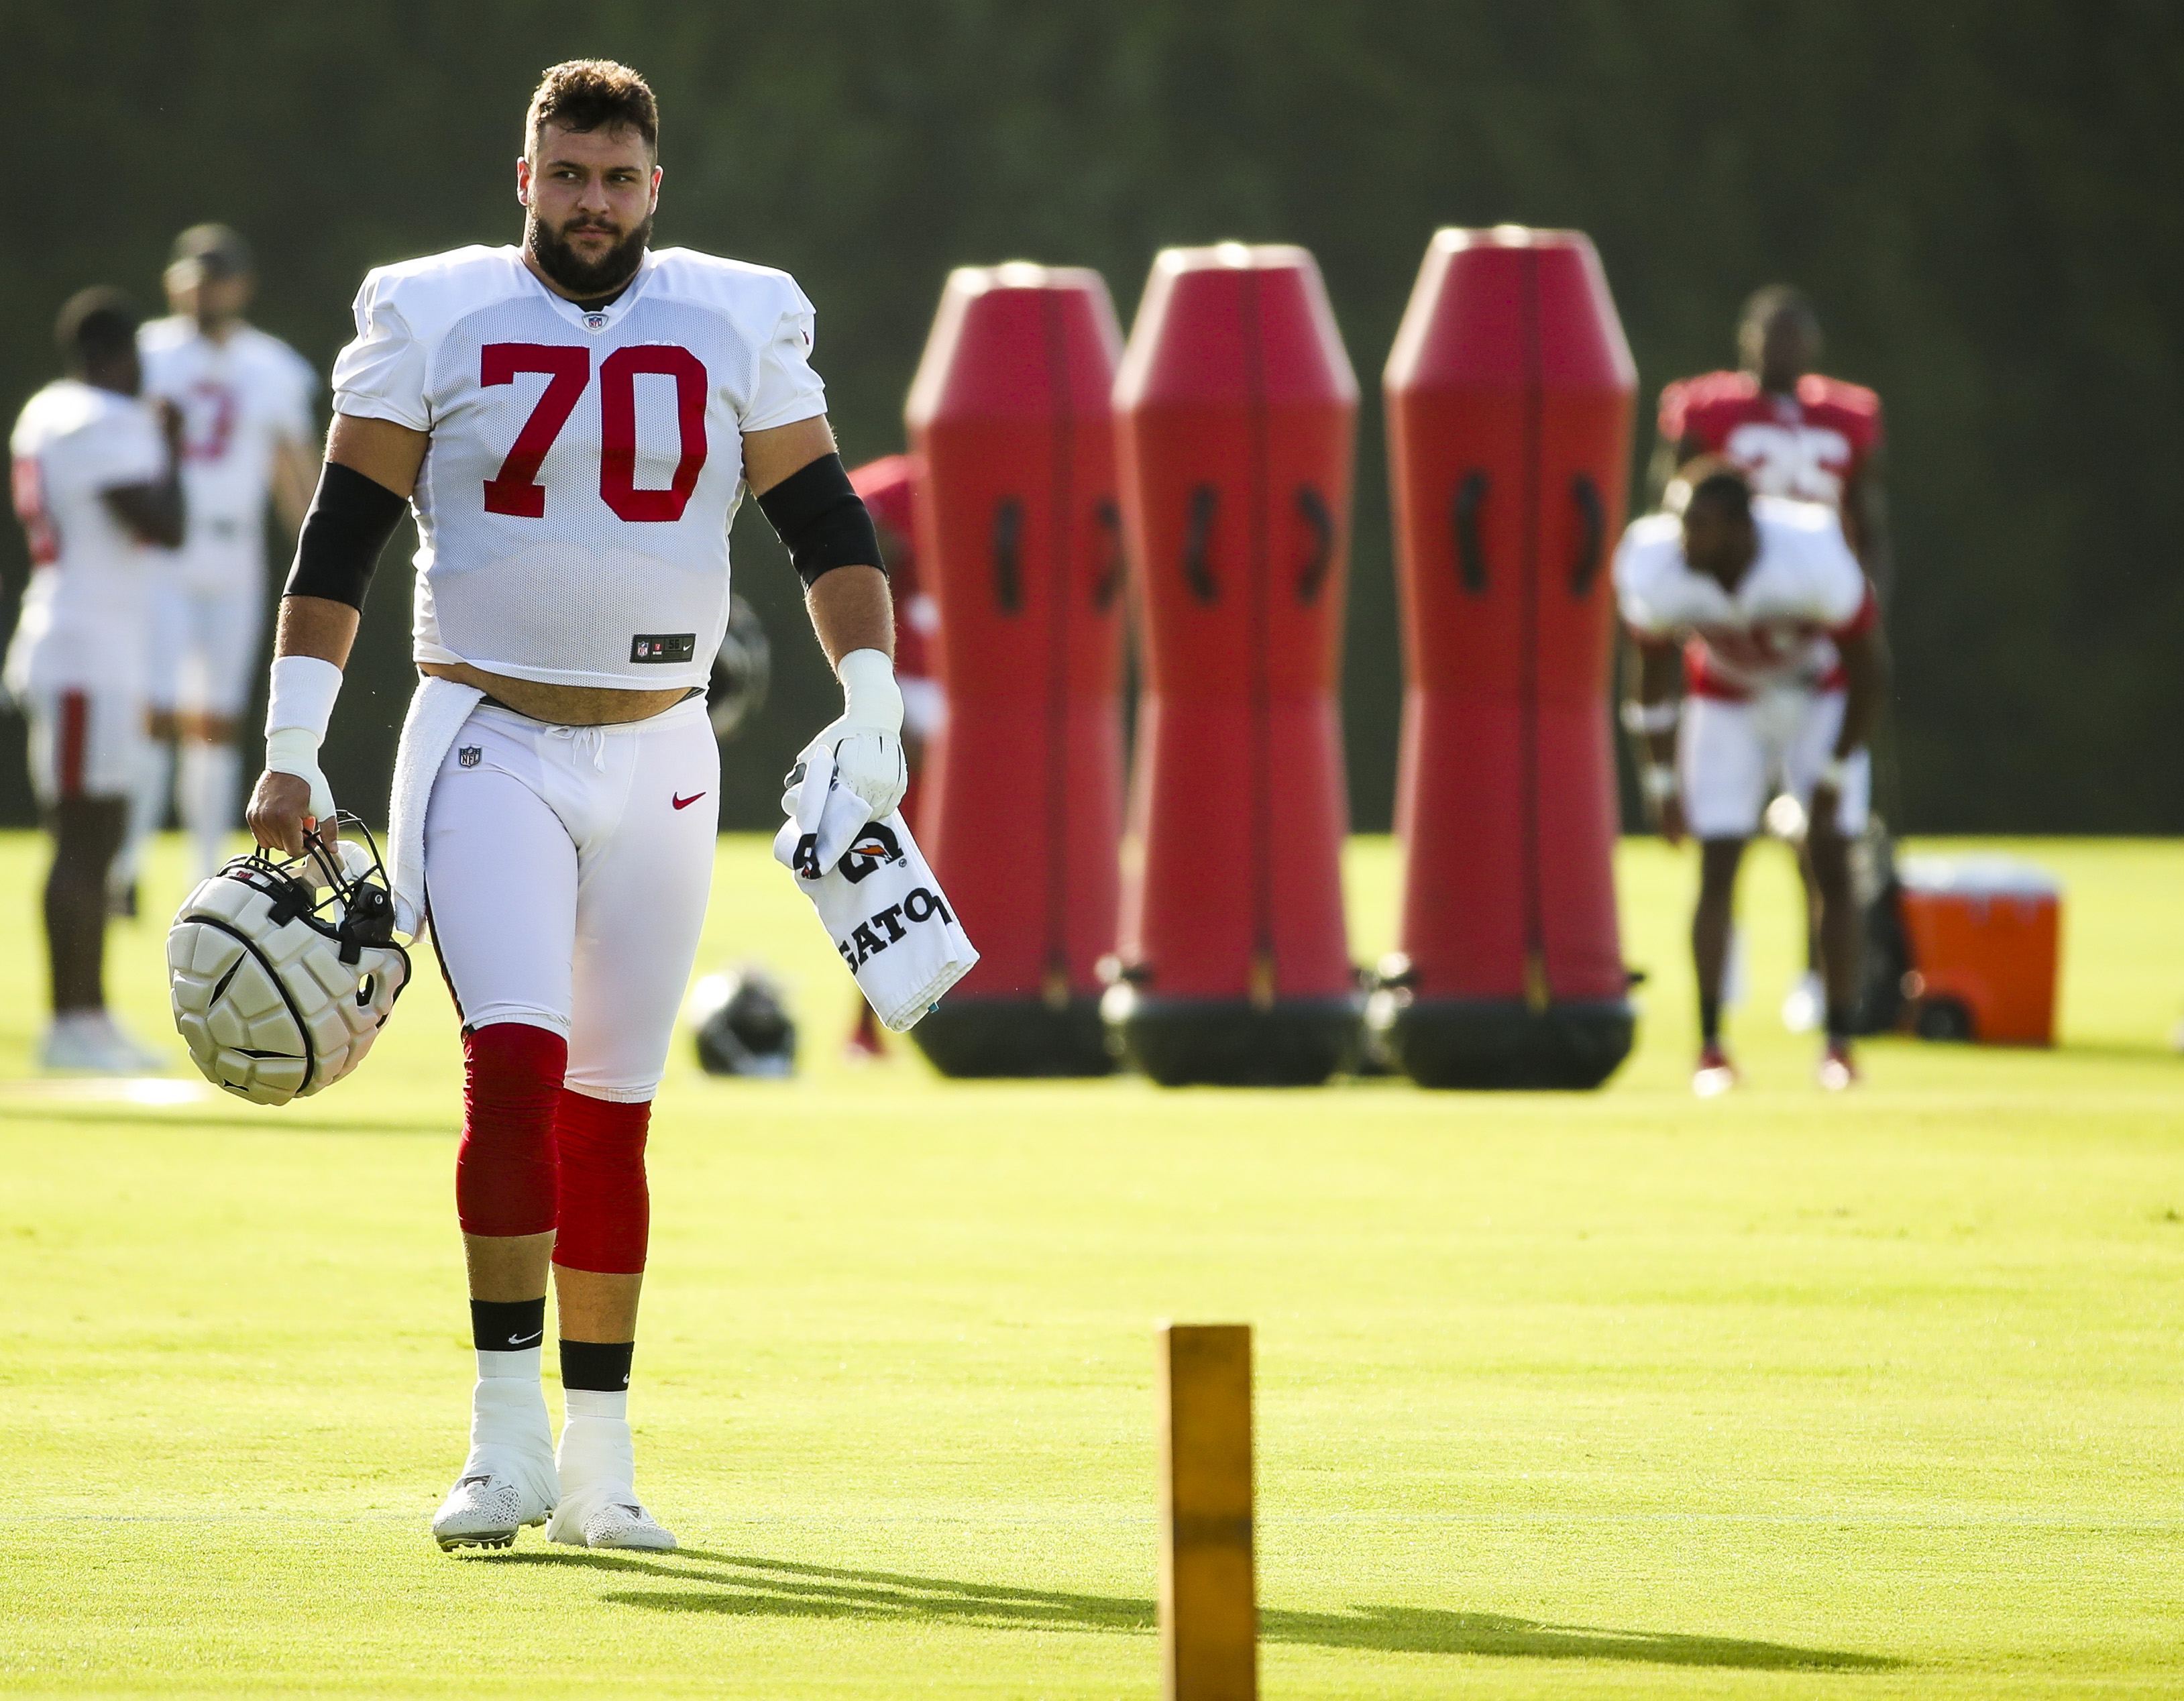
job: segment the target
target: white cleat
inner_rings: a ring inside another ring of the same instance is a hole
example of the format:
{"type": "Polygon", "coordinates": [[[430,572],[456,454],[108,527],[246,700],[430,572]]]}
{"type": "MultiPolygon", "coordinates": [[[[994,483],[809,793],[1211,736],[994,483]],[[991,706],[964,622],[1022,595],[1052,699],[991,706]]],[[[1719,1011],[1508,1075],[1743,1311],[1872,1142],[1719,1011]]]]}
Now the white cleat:
{"type": "Polygon", "coordinates": [[[432,1537],[443,1552],[465,1548],[504,1549],[512,1546],[521,1528],[544,1524],[554,1510],[554,1498],[538,1491],[537,1468],[525,1469],[527,1460],[472,1458],[432,1520],[432,1537]]]}
{"type": "Polygon", "coordinates": [[[620,1419],[573,1417],[566,1420],[559,1453],[560,1503],[545,1533],[550,1542],[599,1549],[667,1552],[675,1550],[677,1540],[643,1507],[633,1490],[633,1444],[628,1422],[620,1419]]]}
{"type": "Polygon", "coordinates": [[[546,1531],[549,1541],[593,1548],[672,1553],[678,1544],[675,1535],[660,1525],[635,1498],[615,1499],[588,1495],[582,1499],[565,1497],[546,1531]]]}
{"type": "Polygon", "coordinates": [[[482,1379],[474,1386],[470,1453],[455,1483],[432,1523],[432,1537],[443,1552],[462,1548],[505,1548],[512,1545],[520,1529],[545,1523],[560,1501],[560,1481],[552,1450],[550,1421],[538,1382],[514,1379],[482,1379]]]}
{"type": "Polygon", "coordinates": [[[72,1011],[53,1018],[41,1042],[38,1057],[40,1066],[48,1071],[119,1076],[138,1076],[163,1073],[164,1060],[129,1036],[104,1009],[72,1011]]]}
{"type": "Polygon", "coordinates": [[[1803,1034],[1818,1030],[1825,1015],[1825,988],[1820,974],[1809,969],[1785,996],[1781,1008],[1781,1019],[1786,1029],[1793,1034],[1803,1034]]]}

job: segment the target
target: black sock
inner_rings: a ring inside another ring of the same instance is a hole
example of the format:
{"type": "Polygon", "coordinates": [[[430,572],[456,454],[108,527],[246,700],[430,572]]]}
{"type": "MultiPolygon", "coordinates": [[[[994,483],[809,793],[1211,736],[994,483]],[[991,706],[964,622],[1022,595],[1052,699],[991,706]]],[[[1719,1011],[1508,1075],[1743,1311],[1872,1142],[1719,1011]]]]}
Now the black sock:
{"type": "Polygon", "coordinates": [[[527,1350],[542,1345],[546,1300],[543,1295],[535,1299],[515,1302],[471,1301],[474,1346],[480,1352],[510,1352],[527,1350]]]}
{"type": "Polygon", "coordinates": [[[1847,1044],[1852,1037],[1855,1018],[1854,1007],[1850,1005],[1830,1001],[1827,1007],[1825,1018],[1826,1036],[1830,1044],[1847,1044]]]}
{"type": "Polygon", "coordinates": [[[562,1380],[565,1389],[581,1389],[619,1393],[628,1390],[635,1343],[596,1343],[564,1339],[559,1342],[562,1380]]]}
{"type": "Polygon", "coordinates": [[[1720,999],[1717,996],[1702,996],[1699,1001],[1702,1044],[1711,1046],[1719,1044],[1720,1029],[1720,999]]]}

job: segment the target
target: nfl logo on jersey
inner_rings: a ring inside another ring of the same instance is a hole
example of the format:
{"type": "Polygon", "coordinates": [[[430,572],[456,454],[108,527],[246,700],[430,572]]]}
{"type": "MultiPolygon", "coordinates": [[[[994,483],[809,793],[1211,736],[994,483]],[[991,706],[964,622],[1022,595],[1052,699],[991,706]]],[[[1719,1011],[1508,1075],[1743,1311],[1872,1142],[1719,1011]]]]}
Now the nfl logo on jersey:
{"type": "Polygon", "coordinates": [[[482,760],[482,747],[467,746],[460,748],[458,754],[460,766],[464,768],[476,768],[482,760]]]}
{"type": "Polygon", "coordinates": [[[604,330],[608,323],[608,315],[603,312],[592,312],[585,315],[583,320],[584,327],[589,332],[597,332],[604,330]]]}

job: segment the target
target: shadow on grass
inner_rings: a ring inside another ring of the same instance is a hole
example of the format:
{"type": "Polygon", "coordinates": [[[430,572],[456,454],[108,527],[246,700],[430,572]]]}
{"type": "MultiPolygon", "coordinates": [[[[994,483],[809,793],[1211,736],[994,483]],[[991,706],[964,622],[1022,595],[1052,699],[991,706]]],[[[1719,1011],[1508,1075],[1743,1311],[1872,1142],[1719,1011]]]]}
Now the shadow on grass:
{"type": "MultiPolygon", "coordinates": [[[[821,1618],[911,1620],[1067,1631],[1149,1634],[1156,1628],[1156,1603],[1145,1599],[1085,1595],[806,1564],[685,1548],[675,1554],[647,1557],[582,1552],[562,1555],[533,1552],[479,1556],[478,1563],[588,1566],[622,1577],[656,1579],[681,1587],[609,1590],[605,1601],[657,1611],[821,1618]]],[[[1380,1605],[1329,1613],[1267,1609],[1260,1617],[1264,1642],[1396,1653],[1453,1654],[1520,1658],[1609,1659],[1675,1665],[1748,1669],[1867,1671],[1897,1669],[1904,1662],[1884,1657],[1737,1639],[1555,1624],[1502,1615],[1380,1605]]]]}

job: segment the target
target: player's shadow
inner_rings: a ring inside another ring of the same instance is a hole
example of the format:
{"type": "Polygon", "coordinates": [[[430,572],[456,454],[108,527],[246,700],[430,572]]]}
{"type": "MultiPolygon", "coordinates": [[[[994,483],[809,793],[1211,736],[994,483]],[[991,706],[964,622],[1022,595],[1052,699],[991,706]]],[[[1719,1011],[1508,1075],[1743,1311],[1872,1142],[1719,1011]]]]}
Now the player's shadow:
{"type": "MultiPolygon", "coordinates": [[[[1089,1595],[822,1566],[688,1548],[655,1558],[582,1553],[562,1556],[535,1553],[497,1556],[501,1561],[588,1564],[607,1572],[671,1586],[608,1590],[602,1599],[654,1611],[948,1622],[995,1627],[1147,1634],[1156,1628],[1156,1603],[1145,1599],[1089,1595]]],[[[1899,1668],[1904,1662],[1886,1657],[1726,1637],[1682,1635],[1545,1622],[1503,1615],[1422,1608],[1365,1606],[1334,1612],[1262,1609],[1263,1641],[1398,1653],[1455,1654],[1521,1658],[1610,1659],[1675,1665],[1748,1669],[1868,1671],[1899,1668]]]]}

